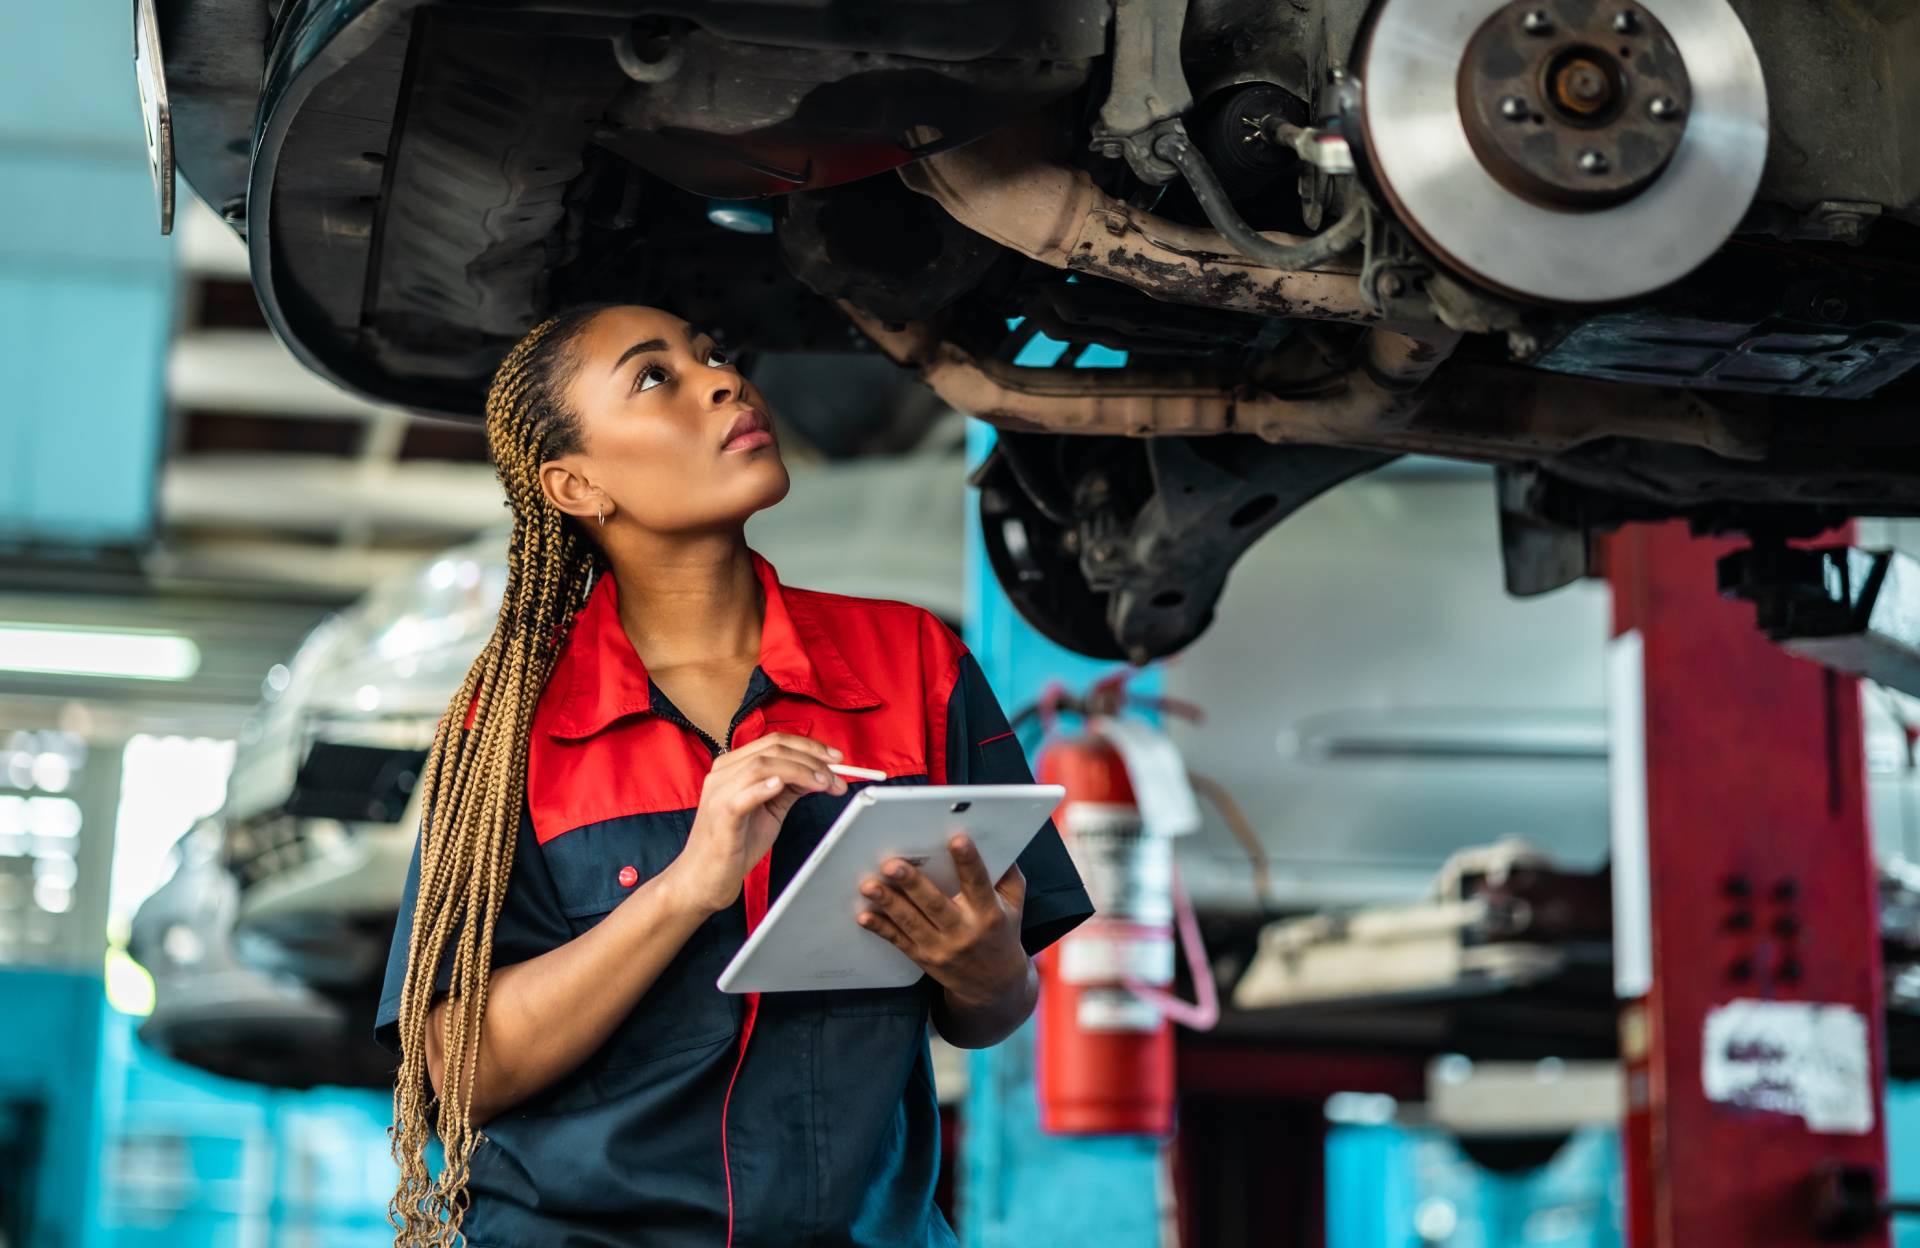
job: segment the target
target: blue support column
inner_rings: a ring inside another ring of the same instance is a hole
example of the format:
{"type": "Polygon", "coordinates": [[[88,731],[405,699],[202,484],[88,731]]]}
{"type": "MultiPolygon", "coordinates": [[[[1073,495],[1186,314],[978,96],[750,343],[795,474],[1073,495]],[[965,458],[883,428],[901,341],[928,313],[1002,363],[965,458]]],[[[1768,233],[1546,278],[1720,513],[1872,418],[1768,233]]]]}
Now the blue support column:
{"type": "MultiPolygon", "coordinates": [[[[1889,1157],[1888,1191],[1891,1199],[1904,1203],[1920,1202],[1920,1082],[1889,1080],[1884,1106],[1884,1118],[1888,1135],[1889,1157]]],[[[1903,1215],[1895,1218],[1893,1225],[1893,1248],[1920,1248],[1920,1216],[1903,1215]]]]}
{"type": "MultiPolygon", "coordinates": [[[[1074,1248],[1095,1243],[1102,1248],[1149,1248],[1160,1243],[1159,1141],[1144,1137],[1077,1138],[1044,1136],[1039,1127],[1034,1077],[1036,1025],[1031,1020],[1001,1045],[972,1053],[960,1148],[959,1231],[966,1248],[1074,1248]]],[[[1008,714],[1034,700],[1051,679],[1081,690],[1115,666],[1074,655],[1041,637],[1017,615],[987,566],[979,532],[977,504],[969,498],[966,608],[964,637],[1008,714]]],[[[993,429],[979,422],[969,423],[969,462],[978,463],[993,443],[993,429]]],[[[1158,692],[1158,673],[1146,672],[1134,684],[1142,692],[1158,692]]],[[[1026,732],[1021,739],[1033,759],[1038,737],[1026,732]]]]}
{"type": "Polygon", "coordinates": [[[101,984],[98,976],[51,969],[0,968],[0,997],[9,1018],[26,1024],[0,1027],[0,1130],[21,1131],[29,1121],[38,1120],[38,1172],[3,1174],[0,1179],[32,1212],[25,1242],[39,1248],[90,1248],[88,1228],[101,1191],[97,1163],[101,1147],[94,1076],[100,1037],[101,984]]]}

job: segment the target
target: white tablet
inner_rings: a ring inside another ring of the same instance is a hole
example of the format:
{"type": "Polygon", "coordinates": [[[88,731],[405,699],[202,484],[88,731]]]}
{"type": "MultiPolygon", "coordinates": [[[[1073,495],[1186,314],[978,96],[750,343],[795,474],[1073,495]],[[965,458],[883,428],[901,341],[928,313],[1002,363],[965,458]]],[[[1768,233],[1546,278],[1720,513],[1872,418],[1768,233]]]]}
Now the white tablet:
{"type": "Polygon", "coordinates": [[[923,970],[890,943],[858,925],[857,915],[872,904],[858,892],[860,883],[891,857],[905,857],[950,896],[960,889],[947,840],[964,831],[978,848],[990,879],[999,880],[1066,794],[1060,784],[870,786],[856,792],[716,982],[719,989],[731,993],[905,987],[919,979],[923,970]]]}

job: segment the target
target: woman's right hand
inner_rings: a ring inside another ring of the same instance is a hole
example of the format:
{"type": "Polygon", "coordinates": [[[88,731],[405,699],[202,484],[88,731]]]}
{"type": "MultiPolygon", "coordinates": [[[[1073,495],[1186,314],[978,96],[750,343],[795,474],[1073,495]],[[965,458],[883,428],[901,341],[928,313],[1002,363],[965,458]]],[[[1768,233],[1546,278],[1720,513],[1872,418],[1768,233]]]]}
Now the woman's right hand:
{"type": "Polygon", "coordinates": [[[709,913],[727,908],[739,897],[746,874],[770,849],[788,811],[799,798],[813,792],[845,793],[846,781],[826,768],[842,756],[839,750],[798,734],[773,733],[717,757],[703,784],[700,800],[685,848],[670,868],[689,901],[709,913]]]}

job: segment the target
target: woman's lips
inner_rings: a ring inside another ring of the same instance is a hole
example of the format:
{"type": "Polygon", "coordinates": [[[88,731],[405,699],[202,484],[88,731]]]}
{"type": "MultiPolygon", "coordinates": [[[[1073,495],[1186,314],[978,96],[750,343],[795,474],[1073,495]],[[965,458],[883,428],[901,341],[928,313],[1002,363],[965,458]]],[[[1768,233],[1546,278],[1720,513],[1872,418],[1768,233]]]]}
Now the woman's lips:
{"type": "Polygon", "coordinates": [[[772,444],[771,424],[765,412],[756,406],[748,406],[743,408],[728,429],[730,436],[723,445],[722,452],[744,452],[772,444]]]}

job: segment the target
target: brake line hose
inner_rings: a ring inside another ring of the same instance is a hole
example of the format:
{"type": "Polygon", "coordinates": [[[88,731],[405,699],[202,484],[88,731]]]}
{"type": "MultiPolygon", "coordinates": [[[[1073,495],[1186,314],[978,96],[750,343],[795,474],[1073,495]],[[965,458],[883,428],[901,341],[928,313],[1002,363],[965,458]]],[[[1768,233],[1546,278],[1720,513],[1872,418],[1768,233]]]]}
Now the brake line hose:
{"type": "Polygon", "coordinates": [[[1360,240],[1366,226],[1364,198],[1356,196],[1352,205],[1332,226],[1318,234],[1292,244],[1277,244],[1256,233],[1238,214],[1210,166],[1184,133],[1169,130],[1155,139],[1152,150],[1156,156],[1175,167],[1188,182],[1202,210],[1215,229],[1246,256],[1276,268],[1310,270],[1333,259],[1360,240]]]}

